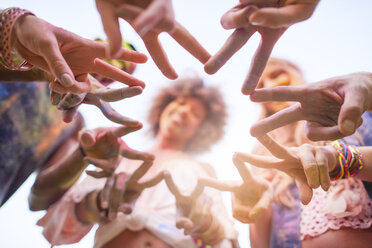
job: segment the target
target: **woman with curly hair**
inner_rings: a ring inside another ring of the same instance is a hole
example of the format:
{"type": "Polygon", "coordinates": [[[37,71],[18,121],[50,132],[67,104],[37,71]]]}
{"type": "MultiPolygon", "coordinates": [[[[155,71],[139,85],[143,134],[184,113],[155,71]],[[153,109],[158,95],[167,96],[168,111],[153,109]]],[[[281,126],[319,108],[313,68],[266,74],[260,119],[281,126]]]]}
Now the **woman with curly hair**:
{"type": "Polygon", "coordinates": [[[182,78],[172,87],[163,89],[155,99],[149,114],[149,121],[156,140],[155,145],[150,151],[155,157],[154,164],[148,167],[138,175],[137,171],[142,168],[139,164],[123,158],[115,172],[115,179],[98,179],[88,178],[71,189],[62,200],[53,206],[39,223],[44,227],[44,235],[53,245],[78,242],[92,227],[96,223],[100,223],[96,234],[94,247],[186,247],[237,247],[237,234],[223,204],[220,193],[216,190],[207,188],[201,191],[198,182],[198,177],[216,177],[213,168],[206,164],[196,161],[189,153],[196,153],[205,152],[222,137],[226,114],[225,107],[221,94],[216,88],[205,86],[202,78],[182,78]],[[150,178],[155,178],[165,178],[162,182],[151,183],[151,187],[143,191],[133,186],[131,179],[135,176],[139,186],[150,178]],[[61,221],[62,209],[69,209],[65,219],[61,221]],[[109,199],[105,201],[105,195],[110,195],[109,199]],[[125,182],[120,188],[120,182],[125,182]]]}

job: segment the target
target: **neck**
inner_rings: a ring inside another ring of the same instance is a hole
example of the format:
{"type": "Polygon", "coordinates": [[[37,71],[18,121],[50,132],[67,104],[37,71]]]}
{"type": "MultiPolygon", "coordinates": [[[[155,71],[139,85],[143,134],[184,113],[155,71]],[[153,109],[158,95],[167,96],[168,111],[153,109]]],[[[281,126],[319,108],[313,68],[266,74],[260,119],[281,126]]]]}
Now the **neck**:
{"type": "Polygon", "coordinates": [[[179,139],[175,139],[170,137],[165,137],[161,135],[158,135],[157,140],[155,146],[156,149],[167,150],[174,150],[183,151],[185,147],[186,143],[187,142],[179,139]]]}

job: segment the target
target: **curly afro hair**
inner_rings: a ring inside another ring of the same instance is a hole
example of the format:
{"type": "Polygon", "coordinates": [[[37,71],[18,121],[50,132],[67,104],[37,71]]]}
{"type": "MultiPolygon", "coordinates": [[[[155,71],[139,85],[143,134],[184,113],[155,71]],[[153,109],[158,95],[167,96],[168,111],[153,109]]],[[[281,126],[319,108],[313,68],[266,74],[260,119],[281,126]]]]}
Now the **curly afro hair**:
{"type": "Polygon", "coordinates": [[[179,79],[175,82],[173,87],[165,88],[158,94],[154,101],[149,113],[148,120],[151,126],[151,130],[154,136],[158,135],[159,127],[159,123],[161,114],[167,105],[178,98],[189,97],[193,97],[198,99],[205,105],[207,112],[205,119],[194,136],[189,141],[186,145],[185,151],[196,153],[200,153],[209,150],[211,146],[223,137],[223,131],[226,121],[226,107],[220,92],[216,87],[209,87],[205,86],[203,80],[199,77],[194,76],[192,77],[187,77],[179,79]]]}

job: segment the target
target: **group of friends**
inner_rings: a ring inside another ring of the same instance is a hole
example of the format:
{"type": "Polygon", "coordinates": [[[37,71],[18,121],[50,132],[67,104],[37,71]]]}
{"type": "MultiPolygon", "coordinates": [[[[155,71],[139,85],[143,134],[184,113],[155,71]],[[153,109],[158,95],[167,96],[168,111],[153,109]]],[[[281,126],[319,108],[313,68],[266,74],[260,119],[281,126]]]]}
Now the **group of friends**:
{"type": "Polygon", "coordinates": [[[239,248],[238,233],[234,228],[233,219],[249,224],[251,247],[370,247],[372,242],[370,233],[372,222],[372,147],[372,114],[368,111],[372,109],[372,73],[360,72],[328,79],[307,85],[300,68],[292,62],[270,56],[272,50],[278,40],[291,25],[310,18],[319,1],[315,0],[242,0],[220,18],[223,28],[235,30],[216,54],[212,56],[175,18],[171,0],[96,0],[97,9],[100,14],[108,42],[88,40],[40,19],[30,11],[13,7],[0,12],[0,81],[5,82],[0,84],[1,150],[3,155],[0,161],[0,205],[4,204],[32,172],[38,172],[28,199],[31,211],[46,210],[46,214],[38,223],[43,229],[43,234],[52,246],[79,242],[98,223],[93,247],[184,247],[239,248]],[[222,137],[226,116],[226,107],[221,92],[215,87],[207,87],[200,76],[178,77],[158,39],[161,32],[166,32],[203,64],[206,72],[213,75],[257,32],[262,36],[242,88],[242,93],[249,96],[252,101],[261,103],[262,109],[260,120],[251,127],[251,133],[258,141],[251,153],[236,152],[231,159],[242,179],[235,181],[222,181],[217,178],[213,166],[197,161],[192,154],[205,152],[222,137]],[[145,88],[145,83],[131,75],[138,64],[147,62],[147,57],[121,38],[119,17],[128,22],[142,39],[150,56],[164,76],[176,82],[160,91],[152,103],[148,116],[148,121],[155,138],[155,144],[148,152],[134,150],[121,138],[142,128],[142,123],[120,114],[109,103],[139,96],[145,88]],[[96,105],[105,117],[118,125],[87,130],[78,109],[81,104],[96,105]],[[231,192],[233,216],[229,216],[221,198],[221,191],[231,192]],[[108,88],[114,80],[126,84],[123,88],[108,88]],[[96,166],[96,170],[86,170],[89,164],[96,166]],[[78,181],[84,171],[87,175],[82,181],[78,181]]]}

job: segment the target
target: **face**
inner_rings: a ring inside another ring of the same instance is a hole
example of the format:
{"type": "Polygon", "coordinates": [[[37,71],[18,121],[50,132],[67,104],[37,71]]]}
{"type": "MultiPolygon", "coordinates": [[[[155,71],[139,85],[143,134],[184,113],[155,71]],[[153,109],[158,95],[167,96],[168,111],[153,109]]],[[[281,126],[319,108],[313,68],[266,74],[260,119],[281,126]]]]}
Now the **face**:
{"type": "MultiPolygon", "coordinates": [[[[260,86],[263,88],[271,88],[281,86],[299,85],[303,84],[303,79],[301,74],[295,69],[287,64],[278,62],[272,63],[269,62],[262,75],[260,81],[260,86]]],[[[266,102],[262,104],[270,113],[275,113],[291,105],[287,102],[266,102]]]]}
{"type": "Polygon", "coordinates": [[[158,135],[162,135],[173,140],[186,141],[193,137],[204,120],[206,116],[206,108],[202,101],[194,97],[182,97],[175,100],[169,103],[163,111],[160,118],[159,129],[158,135]]]}

